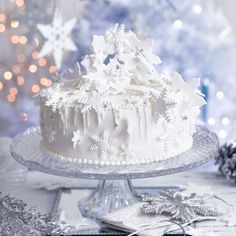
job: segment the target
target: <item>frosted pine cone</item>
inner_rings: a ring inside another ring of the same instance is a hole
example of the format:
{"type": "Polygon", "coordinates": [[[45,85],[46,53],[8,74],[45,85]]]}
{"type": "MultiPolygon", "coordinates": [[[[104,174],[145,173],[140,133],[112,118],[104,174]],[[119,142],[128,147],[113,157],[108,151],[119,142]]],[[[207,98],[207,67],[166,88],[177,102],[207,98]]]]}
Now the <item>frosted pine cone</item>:
{"type": "Polygon", "coordinates": [[[225,176],[228,179],[236,183],[236,142],[234,142],[229,144],[225,144],[219,149],[218,153],[215,158],[216,162],[215,163],[220,166],[218,168],[221,174],[225,176]]]}

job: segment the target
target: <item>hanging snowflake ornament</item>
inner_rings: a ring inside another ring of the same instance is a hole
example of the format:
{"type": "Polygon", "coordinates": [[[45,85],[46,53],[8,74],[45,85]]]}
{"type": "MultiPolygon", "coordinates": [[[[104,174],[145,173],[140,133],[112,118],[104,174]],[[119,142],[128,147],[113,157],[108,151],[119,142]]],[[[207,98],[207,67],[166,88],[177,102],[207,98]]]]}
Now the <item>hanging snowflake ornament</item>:
{"type": "Polygon", "coordinates": [[[77,145],[81,143],[81,134],[79,129],[77,129],[77,130],[73,132],[72,142],[73,144],[73,148],[75,149],[77,145]]]}
{"type": "Polygon", "coordinates": [[[98,152],[98,153],[100,160],[107,160],[107,155],[109,155],[113,153],[113,147],[115,142],[113,138],[111,137],[109,137],[108,131],[103,130],[99,135],[99,136],[94,135],[93,137],[92,135],[92,140],[94,144],[90,147],[90,150],[94,152],[98,152]]]}
{"type": "Polygon", "coordinates": [[[63,56],[65,51],[76,51],[77,49],[76,45],[74,43],[70,37],[70,35],[76,23],[76,19],[73,19],[64,23],[62,19],[61,13],[57,10],[56,9],[53,20],[51,25],[46,25],[38,24],[37,27],[38,29],[46,40],[39,54],[39,57],[43,57],[49,54],[52,54],[57,67],[61,68],[63,56]]]}
{"type": "Polygon", "coordinates": [[[213,207],[207,204],[206,200],[208,199],[204,196],[200,196],[194,193],[187,195],[177,192],[173,192],[169,190],[161,191],[158,196],[141,195],[142,201],[147,203],[144,204],[142,209],[145,214],[157,214],[159,215],[163,214],[172,216],[172,218],[186,223],[190,222],[199,216],[219,216],[220,213],[213,207]]]}

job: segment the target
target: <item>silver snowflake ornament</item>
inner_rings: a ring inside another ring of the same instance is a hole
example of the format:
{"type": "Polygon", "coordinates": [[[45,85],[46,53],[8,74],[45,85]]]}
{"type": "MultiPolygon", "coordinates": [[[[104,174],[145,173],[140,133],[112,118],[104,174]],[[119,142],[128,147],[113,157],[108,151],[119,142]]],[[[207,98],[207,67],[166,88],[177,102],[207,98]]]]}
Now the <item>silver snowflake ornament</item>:
{"type": "MultiPolygon", "coordinates": [[[[43,235],[61,235],[66,232],[58,225],[54,223],[51,215],[43,214],[37,212],[35,208],[30,208],[27,204],[22,201],[9,196],[2,196],[0,191],[0,235],[8,236],[19,235],[26,235],[30,236],[43,235]]],[[[68,232],[72,232],[72,227],[70,231],[68,227],[68,232]]]]}
{"type": "Polygon", "coordinates": [[[145,214],[156,214],[160,215],[163,214],[172,216],[172,218],[187,223],[192,221],[198,216],[219,216],[219,212],[211,206],[207,204],[205,196],[198,196],[197,194],[193,193],[189,195],[186,195],[182,193],[177,192],[173,192],[169,190],[161,191],[158,196],[141,195],[142,201],[147,202],[143,205],[143,209],[142,209],[145,214]]]}
{"type": "Polygon", "coordinates": [[[39,57],[43,57],[49,54],[52,54],[57,67],[61,68],[62,63],[63,55],[65,51],[75,51],[77,50],[76,46],[70,37],[70,35],[76,23],[76,19],[73,19],[64,23],[62,19],[62,17],[58,9],[57,11],[56,9],[55,14],[51,25],[46,25],[38,24],[37,27],[38,29],[46,40],[39,54],[39,57]]]}
{"type": "Polygon", "coordinates": [[[115,142],[113,138],[111,137],[109,137],[108,131],[103,130],[99,135],[99,136],[96,135],[92,136],[92,140],[94,144],[90,147],[90,150],[94,152],[98,152],[98,153],[100,160],[107,160],[107,154],[112,154],[113,152],[113,146],[115,142]]]}

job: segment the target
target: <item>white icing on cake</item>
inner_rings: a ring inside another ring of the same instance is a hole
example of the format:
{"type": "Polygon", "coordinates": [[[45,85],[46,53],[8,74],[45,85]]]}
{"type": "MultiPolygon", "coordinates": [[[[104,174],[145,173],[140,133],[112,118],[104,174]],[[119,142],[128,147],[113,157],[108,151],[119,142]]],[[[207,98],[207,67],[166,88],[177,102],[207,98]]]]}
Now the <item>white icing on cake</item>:
{"type": "Polygon", "coordinates": [[[113,28],[108,30],[105,36],[94,36],[92,44],[93,52],[85,57],[82,63],[86,72],[80,75],[76,81],[56,82],[51,87],[40,92],[41,102],[40,123],[42,136],[41,147],[46,152],[83,163],[106,165],[121,165],[146,163],[169,158],[188,150],[192,145],[192,137],[200,106],[206,103],[198,93],[199,79],[194,79],[187,84],[177,72],[171,77],[159,75],[154,66],[161,62],[158,56],[153,54],[153,44],[152,40],[140,41],[132,31],[125,32],[124,26],[117,25],[113,28]]]}

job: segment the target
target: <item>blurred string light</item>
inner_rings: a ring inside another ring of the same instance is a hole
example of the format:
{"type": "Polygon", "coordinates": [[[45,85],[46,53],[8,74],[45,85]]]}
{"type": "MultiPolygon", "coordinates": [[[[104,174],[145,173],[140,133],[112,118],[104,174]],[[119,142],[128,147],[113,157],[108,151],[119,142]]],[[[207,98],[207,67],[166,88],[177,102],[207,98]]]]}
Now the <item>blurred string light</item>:
{"type": "Polygon", "coordinates": [[[224,117],[221,119],[221,123],[225,126],[229,125],[230,121],[228,117],[224,117]]]}
{"type": "Polygon", "coordinates": [[[224,97],[224,93],[222,91],[218,91],[216,94],[217,99],[222,100],[224,97]]]}
{"type": "Polygon", "coordinates": [[[218,135],[221,139],[225,139],[227,136],[227,131],[225,129],[221,129],[218,134],[218,135]]]}
{"type": "Polygon", "coordinates": [[[196,5],[193,6],[193,9],[194,13],[199,14],[202,12],[202,7],[201,6],[196,4],[196,5]]]}
{"type": "Polygon", "coordinates": [[[24,0],[16,0],[16,4],[20,9],[24,9],[25,5],[24,0]]]}
{"type": "Polygon", "coordinates": [[[13,76],[11,72],[10,71],[6,71],[4,74],[4,79],[7,80],[11,80],[13,76]]]}
{"type": "Polygon", "coordinates": [[[216,122],[215,118],[211,117],[209,118],[208,119],[208,123],[210,126],[214,126],[216,123],[216,122]]]}
{"type": "Polygon", "coordinates": [[[31,89],[33,93],[38,93],[40,90],[40,86],[36,84],[34,84],[31,89]]]}
{"type": "Polygon", "coordinates": [[[176,19],[173,23],[174,27],[178,29],[183,27],[183,21],[179,19],[176,19]]]}
{"type": "Polygon", "coordinates": [[[20,76],[18,76],[17,79],[17,84],[20,86],[24,84],[24,77],[20,76]]]}
{"type": "Polygon", "coordinates": [[[0,33],[3,33],[6,29],[5,25],[4,24],[0,24],[0,33]]]}
{"type": "Polygon", "coordinates": [[[15,20],[12,20],[11,23],[11,27],[14,28],[18,28],[19,26],[19,21],[15,20]]]}
{"type": "Polygon", "coordinates": [[[4,83],[0,82],[0,90],[4,89],[3,88],[3,84],[4,83]]]}

